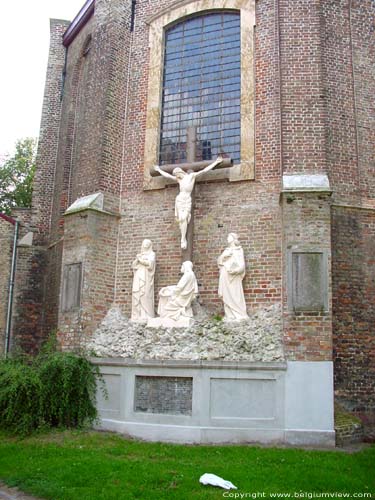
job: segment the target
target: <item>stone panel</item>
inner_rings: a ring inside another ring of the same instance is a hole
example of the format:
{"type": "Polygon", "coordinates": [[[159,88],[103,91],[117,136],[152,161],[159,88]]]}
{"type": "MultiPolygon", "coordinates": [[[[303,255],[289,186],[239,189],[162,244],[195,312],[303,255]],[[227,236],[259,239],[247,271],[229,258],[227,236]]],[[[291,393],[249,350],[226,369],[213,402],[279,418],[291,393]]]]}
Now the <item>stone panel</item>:
{"type": "Polygon", "coordinates": [[[135,394],[134,407],[136,412],[154,413],[178,415],[191,415],[192,411],[192,378],[186,377],[158,377],[136,376],[135,383],[135,394]]]}
{"type": "Polygon", "coordinates": [[[291,308],[296,311],[323,311],[327,309],[327,269],[325,255],[321,252],[291,252],[291,270],[290,268],[291,275],[290,279],[292,289],[290,294],[292,299],[291,308]]]}
{"type": "Polygon", "coordinates": [[[243,419],[274,419],[276,415],[276,385],[275,380],[269,379],[260,379],[211,379],[211,418],[218,418],[243,419]]]}
{"type": "Polygon", "coordinates": [[[62,311],[70,311],[76,308],[80,308],[81,296],[82,272],[82,263],[74,263],[72,264],[66,264],[63,271],[62,290],[62,295],[61,299],[62,303],[62,311]]]}
{"type": "Polygon", "coordinates": [[[121,405],[121,401],[124,396],[121,392],[121,374],[102,373],[103,379],[105,386],[105,392],[103,392],[100,382],[98,385],[96,400],[97,408],[101,415],[105,416],[108,418],[115,418],[120,416],[121,405]]]}

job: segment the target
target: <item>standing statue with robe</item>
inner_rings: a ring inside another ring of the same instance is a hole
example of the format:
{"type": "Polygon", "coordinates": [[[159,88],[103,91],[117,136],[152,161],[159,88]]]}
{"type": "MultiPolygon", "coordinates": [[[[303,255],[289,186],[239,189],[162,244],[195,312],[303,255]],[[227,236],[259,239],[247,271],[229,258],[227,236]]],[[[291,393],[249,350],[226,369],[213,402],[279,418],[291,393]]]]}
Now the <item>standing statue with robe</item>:
{"type": "Polygon", "coordinates": [[[149,318],[154,318],[155,314],[154,309],[154,285],[155,263],[155,253],[152,247],[152,243],[149,239],[145,239],[142,243],[141,251],[136,257],[132,264],[132,268],[134,273],[132,292],[132,308],[131,321],[146,323],[149,318]]]}
{"type": "Polygon", "coordinates": [[[244,295],[242,281],[245,275],[245,263],[243,250],[239,242],[238,237],[235,233],[228,234],[228,246],[223,252],[218,259],[218,264],[220,272],[218,295],[224,301],[225,321],[239,321],[247,319],[246,305],[244,295]]]}
{"type": "Polygon", "coordinates": [[[198,172],[192,172],[188,173],[178,167],[175,168],[172,175],[162,170],[159,166],[155,166],[155,170],[164,177],[176,181],[179,185],[180,191],[175,200],[175,216],[180,228],[181,236],[181,249],[187,249],[187,240],[186,238],[188,225],[191,219],[192,201],[192,194],[195,184],[196,178],[211,170],[224,160],[219,156],[215,161],[200,171],[198,172]]]}

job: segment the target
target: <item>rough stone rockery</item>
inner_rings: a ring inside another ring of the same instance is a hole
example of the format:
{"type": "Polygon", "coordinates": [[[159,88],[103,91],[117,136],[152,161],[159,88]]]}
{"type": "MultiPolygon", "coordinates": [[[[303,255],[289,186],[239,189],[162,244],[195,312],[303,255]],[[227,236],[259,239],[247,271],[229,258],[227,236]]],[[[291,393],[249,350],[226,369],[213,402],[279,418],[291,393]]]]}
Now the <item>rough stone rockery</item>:
{"type": "Polygon", "coordinates": [[[132,322],[121,313],[120,309],[116,307],[112,308],[87,344],[87,348],[98,356],[103,357],[117,357],[139,359],[211,360],[256,361],[276,361],[283,360],[281,312],[277,304],[256,311],[250,314],[249,318],[243,321],[227,323],[223,321],[218,317],[209,317],[196,303],[195,308],[195,323],[188,328],[149,328],[144,325],[132,322]]]}

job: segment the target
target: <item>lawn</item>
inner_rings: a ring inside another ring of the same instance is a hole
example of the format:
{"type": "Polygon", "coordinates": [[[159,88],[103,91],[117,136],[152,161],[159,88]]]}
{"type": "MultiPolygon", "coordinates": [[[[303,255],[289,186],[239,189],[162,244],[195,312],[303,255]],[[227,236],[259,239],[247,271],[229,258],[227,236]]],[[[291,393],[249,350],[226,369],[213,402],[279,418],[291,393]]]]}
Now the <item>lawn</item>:
{"type": "Polygon", "coordinates": [[[185,446],[127,440],[119,436],[107,433],[76,431],[59,431],[21,439],[0,433],[0,479],[11,486],[16,486],[29,493],[48,499],[58,500],[185,499],[268,498],[277,493],[290,493],[292,498],[318,498],[319,493],[332,493],[331,498],[341,498],[337,494],[350,494],[345,498],[371,498],[375,498],[375,446],[356,453],[350,454],[338,451],[310,451],[294,449],[282,449],[247,446],[185,446]],[[218,488],[200,485],[199,478],[204,472],[211,472],[233,482],[239,489],[228,492],[218,488]],[[355,496],[366,492],[366,496],[355,496]]]}

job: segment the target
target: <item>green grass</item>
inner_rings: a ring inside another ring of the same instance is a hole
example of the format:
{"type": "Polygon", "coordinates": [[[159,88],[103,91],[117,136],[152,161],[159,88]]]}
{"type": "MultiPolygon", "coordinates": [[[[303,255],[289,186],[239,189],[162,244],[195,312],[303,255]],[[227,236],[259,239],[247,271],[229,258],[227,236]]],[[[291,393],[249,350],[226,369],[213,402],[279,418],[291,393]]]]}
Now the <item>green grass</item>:
{"type": "Polygon", "coordinates": [[[293,449],[279,449],[243,446],[188,446],[147,443],[124,439],[114,434],[78,431],[57,431],[21,439],[0,433],[0,478],[10,486],[16,486],[30,494],[53,500],[187,499],[223,499],[224,490],[198,484],[200,475],[206,472],[211,472],[231,481],[239,488],[235,493],[247,493],[247,499],[252,494],[263,491],[268,499],[270,493],[293,492],[307,492],[372,493],[375,499],[375,446],[353,454],[334,451],[309,451],[293,449]]]}

